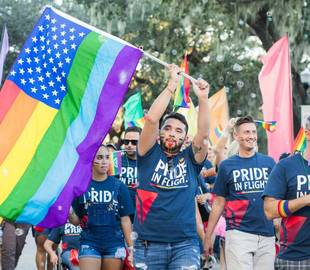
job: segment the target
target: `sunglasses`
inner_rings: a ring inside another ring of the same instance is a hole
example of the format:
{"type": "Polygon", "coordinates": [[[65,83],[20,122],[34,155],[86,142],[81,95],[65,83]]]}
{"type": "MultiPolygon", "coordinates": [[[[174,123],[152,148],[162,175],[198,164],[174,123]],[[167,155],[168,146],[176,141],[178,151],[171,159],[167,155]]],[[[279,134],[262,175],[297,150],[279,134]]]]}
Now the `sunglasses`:
{"type": "Polygon", "coordinates": [[[130,143],[135,146],[137,145],[138,141],[139,140],[133,140],[126,139],[122,140],[122,141],[124,145],[129,145],[129,143],[130,143]]]}

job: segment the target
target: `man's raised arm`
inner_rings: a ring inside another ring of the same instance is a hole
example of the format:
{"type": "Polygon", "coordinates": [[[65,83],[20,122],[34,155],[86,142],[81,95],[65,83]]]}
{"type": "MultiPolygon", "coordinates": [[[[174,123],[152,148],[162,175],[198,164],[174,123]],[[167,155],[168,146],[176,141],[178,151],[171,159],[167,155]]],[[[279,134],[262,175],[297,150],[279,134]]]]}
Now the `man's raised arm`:
{"type": "Polygon", "coordinates": [[[198,98],[198,104],[199,106],[197,124],[197,134],[194,136],[192,144],[193,151],[195,156],[195,160],[199,163],[203,162],[205,160],[208,150],[208,144],[210,128],[210,116],[208,100],[209,90],[209,85],[205,80],[200,79],[195,83],[193,85],[193,89],[195,93],[198,98]]]}

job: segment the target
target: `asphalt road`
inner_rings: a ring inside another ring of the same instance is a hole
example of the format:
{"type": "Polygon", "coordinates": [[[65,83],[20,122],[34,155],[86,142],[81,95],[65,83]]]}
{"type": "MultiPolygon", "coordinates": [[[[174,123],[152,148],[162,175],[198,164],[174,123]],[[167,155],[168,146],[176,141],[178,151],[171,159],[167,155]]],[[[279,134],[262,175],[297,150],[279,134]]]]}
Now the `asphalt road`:
{"type": "Polygon", "coordinates": [[[26,243],[25,245],[18,264],[16,268],[16,270],[36,270],[35,257],[36,251],[36,247],[35,242],[33,237],[32,236],[31,231],[30,229],[26,239],[26,243]]]}

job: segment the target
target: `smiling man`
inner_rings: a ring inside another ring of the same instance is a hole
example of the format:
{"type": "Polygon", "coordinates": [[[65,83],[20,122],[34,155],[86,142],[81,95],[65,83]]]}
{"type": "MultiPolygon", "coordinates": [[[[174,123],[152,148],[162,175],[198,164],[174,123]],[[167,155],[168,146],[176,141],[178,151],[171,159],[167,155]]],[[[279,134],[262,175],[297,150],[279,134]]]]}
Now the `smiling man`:
{"type": "Polygon", "coordinates": [[[275,163],[271,157],[256,152],[257,144],[257,135],[256,126],[253,120],[249,115],[238,119],[235,125],[234,136],[239,146],[239,153],[225,160],[220,164],[218,173],[214,188],[214,192],[217,196],[213,204],[206,233],[204,246],[206,255],[212,253],[211,236],[218,221],[225,208],[226,228],[226,239],[225,250],[227,270],[251,270],[255,269],[266,270],[273,269],[274,265],[275,253],[274,241],[275,242],[273,223],[266,218],[263,208],[263,201],[261,197],[268,180],[269,175],[275,163]]]}

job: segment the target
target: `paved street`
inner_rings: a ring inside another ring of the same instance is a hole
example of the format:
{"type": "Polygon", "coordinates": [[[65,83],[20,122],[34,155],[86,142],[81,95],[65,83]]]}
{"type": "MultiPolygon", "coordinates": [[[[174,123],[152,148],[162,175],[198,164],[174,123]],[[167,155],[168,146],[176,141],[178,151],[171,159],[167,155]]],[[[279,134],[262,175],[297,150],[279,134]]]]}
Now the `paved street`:
{"type": "Polygon", "coordinates": [[[31,230],[30,230],[27,236],[26,243],[25,245],[17,267],[16,270],[36,270],[35,259],[36,246],[35,243],[33,236],[32,238],[31,230]]]}

